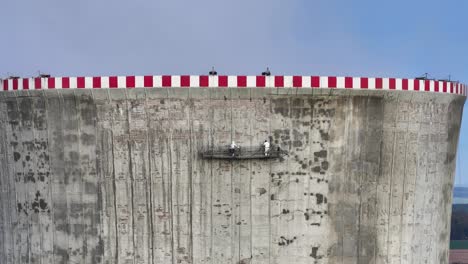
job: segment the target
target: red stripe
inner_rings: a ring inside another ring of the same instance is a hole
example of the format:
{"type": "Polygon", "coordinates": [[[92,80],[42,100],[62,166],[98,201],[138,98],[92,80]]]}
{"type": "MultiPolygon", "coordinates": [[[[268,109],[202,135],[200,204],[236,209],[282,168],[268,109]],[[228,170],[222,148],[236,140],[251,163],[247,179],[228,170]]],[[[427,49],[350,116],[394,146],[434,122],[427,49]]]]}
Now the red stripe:
{"type": "Polygon", "coordinates": [[[450,93],[453,93],[453,83],[449,83],[450,87],[450,93]]]}
{"type": "Polygon", "coordinates": [[[126,76],[126,88],[134,88],[135,86],[135,76],[126,76]]]}
{"type": "Polygon", "coordinates": [[[41,89],[41,78],[35,78],[34,81],[35,85],[35,89],[41,89]]]}
{"type": "Polygon", "coordinates": [[[439,92],[439,81],[435,81],[434,84],[434,90],[435,92],[439,92]]]}
{"type": "Polygon", "coordinates": [[[237,86],[240,87],[246,87],[247,85],[247,80],[246,76],[237,76],[237,86]]]}
{"type": "Polygon", "coordinates": [[[447,82],[443,82],[443,89],[442,89],[445,94],[447,91],[447,82]]]}
{"type": "Polygon", "coordinates": [[[22,78],[23,86],[23,90],[29,90],[29,79],[25,79],[27,78],[23,79],[22,78]]]}
{"type": "Polygon", "coordinates": [[[284,76],[275,76],[275,80],[274,78],[275,85],[273,86],[278,87],[284,87],[284,76]]]}
{"type": "Polygon", "coordinates": [[[368,78],[363,77],[359,79],[361,80],[360,81],[361,89],[368,89],[368,78]]]}
{"type": "Polygon", "coordinates": [[[85,77],[77,77],[77,88],[81,89],[84,88],[85,88],[85,77]]]}
{"type": "Polygon", "coordinates": [[[102,84],[101,86],[101,77],[93,77],[92,79],[93,87],[94,89],[101,88],[102,84]]]}
{"type": "Polygon", "coordinates": [[[302,88],[302,76],[293,76],[293,87],[302,88]]]}
{"type": "Polygon", "coordinates": [[[337,78],[335,77],[328,77],[328,87],[331,88],[336,88],[337,86],[337,78]]]}
{"type": "Polygon", "coordinates": [[[190,87],[190,76],[186,75],[184,75],[180,77],[180,81],[181,87],[190,87]]]}
{"type": "Polygon", "coordinates": [[[227,87],[228,85],[228,80],[227,76],[218,76],[218,87],[227,87]]]}
{"type": "Polygon", "coordinates": [[[256,76],[256,87],[265,87],[265,82],[266,84],[265,78],[266,80],[265,76],[256,76]]]}
{"type": "Polygon", "coordinates": [[[62,80],[62,88],[64,89],[68,89],[70,86],[70,81],[69,77],[63,77],[62,80]]]}
{"type": "Polygon", "coordinates": [[[395,90],[396,88],[396,79],[394,78],[390,78],[389,81],[389,89],[391,90],[395,90]]]}
{"type": "Polygon", "coordinates": [[[8,91],[8,80],[3,80],[3,87],[4,91],[8,91]]]}
{"type": "Polygon", "coordinates": [[[312,76],[311,79],[311,86],[314,88],[319,88],[320,86],[320,77],[318,76],[312,76]]]}
{"type": "Polygon", "coordinates": [[[48,78],[47,81],[48,85],[48,89],[54,89],[55,87],[55,78],[51,77],[53,78],[48,78]]]}
{"type": "Polygon", "coordinates": [[[208,76],[199,76],[199,86],[202,87],[208,87],[209,85],[209,80],[208,76]]]}
{"type": "Polygon", "coordinates": [[[381,78],[376,78],[375,81],[375,88],[378,89],[382,89],[383,87],[383,79],[381,78]]]}
{"type": "Polygon", "coordinates": [[[13,82],[13,90],[18,90],[18,79],[14,79],[12,80],[13,82]]]}
{"type": "Polygon", "coordinates": [[[171,87],[172,83],[172,81],[171,76],[165,75],[163,76],[162,77],[162,87],[171,87]]]}
{"type": "Polygon", "coordinates": [[[430,81],[429,80],[425,80],[425,91],[430,91],[430,81]]]}
{"type": "Polygon", "coordinates": [[[144,76],[144,87],[153,87],[153,76],[144,76]]]}
{"type": "Polygon", "coordinates": [[[414,80],[414,89],[415,91],[419,91],[420,89],[420,81],[418,80],[414,80]]]}
{"type": "Polygon", "coordinates": [[[109,87],[112,88],[118,88],[118,77],[116,76],[110,76],[109,79],[109,87]]]}
{"type": "Polygon", "coordinates": [[[345,88],[350,89],[348,88],[353,88],[353,78],[351,77],[345,77],[345,88]]]}
{"type": "Polygon", "coordinates": [[[402,79],[402,89],[404,90],[408,90],[408,79],[402,79]]]}

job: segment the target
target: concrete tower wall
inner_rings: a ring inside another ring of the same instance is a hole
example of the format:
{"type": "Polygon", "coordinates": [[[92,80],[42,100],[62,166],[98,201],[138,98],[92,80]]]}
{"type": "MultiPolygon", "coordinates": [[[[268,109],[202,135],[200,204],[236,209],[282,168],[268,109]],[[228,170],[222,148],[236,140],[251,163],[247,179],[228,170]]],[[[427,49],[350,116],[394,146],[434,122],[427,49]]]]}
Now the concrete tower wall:
{"type": "Polygon", "coordinates": [[[240,263],[447,263],[452,189],[456,153],[464,96],[423,92],[270,88],[220,89],[154,88],[146,89],[25,91],[0,93],[0,263],[240,263]],[[289,152],[289,156],[274,160],[203,160],[198,153],[210,146],[228,145],[233,139],[242,146],[257,146],[267,138],[289,152]]]}

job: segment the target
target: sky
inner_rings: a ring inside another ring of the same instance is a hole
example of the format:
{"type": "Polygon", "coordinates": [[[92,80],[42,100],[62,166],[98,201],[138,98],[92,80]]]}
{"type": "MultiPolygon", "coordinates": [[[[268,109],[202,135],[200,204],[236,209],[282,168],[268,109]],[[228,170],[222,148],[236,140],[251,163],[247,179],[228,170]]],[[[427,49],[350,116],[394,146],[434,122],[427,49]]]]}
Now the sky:
{"type": "MultiPolygon", "coordinates": [[[[214,66],[218,73],[232,75],[240,74],[257,75],[268,66],[274,75],[326,75],[412,78],[427,73],[433,78],[449,78],[468,84],[468,24],[466,18],[468,0],[431,0],[419,1],[397,0],[387,1],[365,0],[305,0],[301,1],[267,0],[238,0],[234,1],[206,0],[189,1],[121,0],[82,0],[78,1],[50,0],[4,0],[0,20],[1,39],[0,44],[0,77],[15,75],[25,77],[35,76],[40,72],[58,76],[141,75],[182,74],[205,74],[214,66]]],[[[468,109],[465,108],[460,140],[456,185],[468,185],[468,109]]]]}

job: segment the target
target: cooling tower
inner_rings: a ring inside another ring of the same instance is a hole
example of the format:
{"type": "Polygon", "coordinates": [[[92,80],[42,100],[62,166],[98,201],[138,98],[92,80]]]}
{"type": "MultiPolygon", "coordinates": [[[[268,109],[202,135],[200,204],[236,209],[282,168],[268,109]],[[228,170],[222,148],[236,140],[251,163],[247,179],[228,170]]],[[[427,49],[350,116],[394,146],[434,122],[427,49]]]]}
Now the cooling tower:
{"type": "Polygon", "coordinates": [[[112,77],[77,77],[17,79],[3,80],[0,87],[0,263],[43,263],[167,264],[186,263],[203,264],[396,263],[447,263],[453,180],[462,112],[467,92],[467,86],[452,82],[417,79],[303,76],[116,76],[112,77]],[[248,156],[212,155],[214,149],[224,151],[233,140],[242,149],[260,149],[266,139],[274,149],[282,150],[281,155],[248,156]]]}

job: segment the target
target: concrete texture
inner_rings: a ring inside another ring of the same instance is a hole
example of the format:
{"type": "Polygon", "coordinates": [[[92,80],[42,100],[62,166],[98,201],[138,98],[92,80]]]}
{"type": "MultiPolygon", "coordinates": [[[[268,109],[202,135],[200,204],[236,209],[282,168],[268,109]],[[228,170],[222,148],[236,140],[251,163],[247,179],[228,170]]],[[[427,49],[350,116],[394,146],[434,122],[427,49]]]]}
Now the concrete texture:
{"type": "Polygon", "coordinates": [[[448,263],[448,250],[452,191],[456,154],[464,97],[429,93],[303,89],[155,89],[29,91],[0,93],[0,263],[104,263],[108,264],[203,263],[264,264],[283,263],[448,263]],[[230,161],[201,159],[197,152],[212,145],[219,146],[234,140],[243,146],[257,146],[267,138],[289,152],[289,156],[279,160],[248,160],[230,161]]]}

